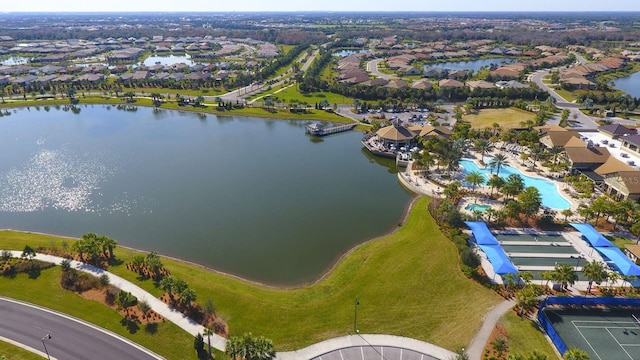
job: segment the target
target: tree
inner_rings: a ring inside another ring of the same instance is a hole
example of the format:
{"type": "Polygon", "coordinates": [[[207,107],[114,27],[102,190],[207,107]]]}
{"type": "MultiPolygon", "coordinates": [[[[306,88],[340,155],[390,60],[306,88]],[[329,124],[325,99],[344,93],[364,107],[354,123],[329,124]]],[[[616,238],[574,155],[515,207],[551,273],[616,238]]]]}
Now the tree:
{"type": "Polygon", "coordinates": [[[213,334],[213,330],[209,327],[205,327],[204,332],[204,336],[206,336],[208,341],[208,352],[210,360],[212,358],[211,343],[211,337],[213,334]]]}
{"type": "Polygon", "coordinates": [[[535,308],[536,304],[536,295],[535,291],[533,287],[526,287],[516,293],[516,302],[518,306],[518,315],[522,316],[535,308]]]}
{"type": "Polygon", "coordinates": [[[195,290],[190,288],[185,288],[180,294],[180,299],[179,297],[180,304],[188,310],[191,311],[191,305],[196,299],[196,294],[195,290]]]}
{"type": "Polygon", "coordinates": [[[567,221],[568,217],[573,215],[573,211],[569,208],[567,209],[563,209],[561,212],[562,215],[564,215],[564,222],[567,223],[567,221]]]}
{"type": "MultiPolygon", "coordinates": [[[[472,171],[466,176],[465,177],[465,181],[466,181],[472,185],[472,192],[474,192],[477,185],[481,185],[485,183],[485,179],[482,173],[478,171],[472,171]]],[[[476,200],[477,202],[477,198],[476,196],[476,200]]]]}
{"type": "Polygon", "coordinates": [[[488,152],[492,151],[493,149],[493,144],[487,140],[485,139],[477,139],[474,144],[474,149],[475,147],[476,151],[480,153],[480,160],[484,165],[484,155],[488,152]]]}
{"type": "Polygon", "coordinates": [[[271,340],[267,339],[261,336],[254,340],[255,351],[255,360],[272,360],[275,356],[275,351],[274,346],[271,340]]]}
{"type": "Polygon", "coordinates": [[[605,267],[603,263],[596,260],[588,262],[584,265],[583,269],[583,273],[587,278],[589,282],[588,287],[587,294],[589,294],[591,290],[593,282],[599,283],[607,279],[607,273],[605,267]]]}
{"type": "Polygon", "coordinates": [[[518,195],[518,199],[524,212],[525,216],[525,222],[527,222],[530,215],[534,214],[538,212],[542,203],[541,197],[539,192],[537,188],[533,187],[527,187],[523,192],[518,195]]]}
{"type": "Polygon", "coordinates": [[[204,350],[204,340],[202,334],[198,333],[194,338],[194,348],[196,351],[199,357],[200,357],[204,350]]]}
{"type": "Polygon", "coordinates": [[[116,298],[117,310],[121,310],[124,309],[126,313],[126,317],[130,316],[129,315],[128,310],[129,305],[130,307],[130,302],[131,294],[122,290],[119,290],[116,296],[116,298]]]}
{"type": "Polygon", "coordinates": [[[242,339],[236,336],[231,336],[227,341],[225,349],[225,353],[230,356],[234,360],[235,360],[240,356],[241,356],[243,346],[242,339]]]}
{"type": "Polygon", "coordinates": [[[494,175],[487,181],[487,185],[491,188],[491,191],[490,196],[492,196],[494,188],[495,189],[499,190],[504,186],[505,182],[506,181],[502,178],[496,175],[494,175]]]}
{"type": "Polygon", "coordinates": [[[506,182],[502,188],[503,192],[508,196],[516,197],[519,193],[523,191],[524,187],[524,181],[519,174],[512,174],[507,177],[506,182]]]}
{"type": "Polygon", "coordinates": [[[590,360],[589,356],[584,350],[576,348],[571,348],[565,352],[563,356],[563,360],[590,360]]]}
{"type": "Polygon", "coordinates": [[[27,245],[26,244],[20,257],[28,260],[32,260],[36,255],[36,253],[35,251],[31,246],[27,245]]]}
{"type": "Polygon", "coordinates": [[[638,244],[640,241],[640,222],[636,222],[631,226],[630,230],[633,234],[637,236],[636,240],[636,244],[638,244]]]}
{"type": "Polygon", "coordinates": [[[554,281],[561,284],[562,288],[565,289],[570,285],[572,285],[576,282],[578,278],[576,273],[573,267],[569,264],[563,263],[565,264],[559,264],[555,265],[555,267],[553,271],[554,275],[554,281]]]}
{"type": "Polygon", "coordinates": [[[162,279],[159,284],[160,288],[167,292],[171,302],[173,303],[174,299],[172,291],[174,290],[176,279],[172,276],[167,276],[162,279]]]}
{"type": "Polygon", "coordinates": [[[507,158],[506,154],[498,153],[490,160],[489,165],[492,168],[496,168],[496,175],[500,176],[499,175],[499,174],[501,167],[507,163],[507,158]]]}
{"type": "Polygon", "coordinates": [[[151,305],[150,307],[149,303],[145,300],[138,302],[137,306],[138,308],[145,317],[146,317],[151,310],[151,305]]]}
{"type": "Polygon", "coordinates": [[[549,281],[555,280],[554,279],[555,274],[551,271],[542,271],[544,272],[540,273],[540,277],[544,280],[546,280],[545,287],[549,287],[548,286],[549,281]]]}

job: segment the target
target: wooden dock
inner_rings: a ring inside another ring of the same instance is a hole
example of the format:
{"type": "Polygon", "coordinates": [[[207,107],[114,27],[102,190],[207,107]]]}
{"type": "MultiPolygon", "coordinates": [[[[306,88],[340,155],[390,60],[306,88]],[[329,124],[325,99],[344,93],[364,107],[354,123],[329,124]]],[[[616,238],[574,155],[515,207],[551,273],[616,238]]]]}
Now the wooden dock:
{"type": "Polygon", "coordinates": [[[341,132],[349,131],[353,129],[357,124],[357,123],[348,124],[344,125],[344,124],[328,127],[316,122],[306,126],[306,132],[312,135],[317,136],[324,136],[341,132]]]}

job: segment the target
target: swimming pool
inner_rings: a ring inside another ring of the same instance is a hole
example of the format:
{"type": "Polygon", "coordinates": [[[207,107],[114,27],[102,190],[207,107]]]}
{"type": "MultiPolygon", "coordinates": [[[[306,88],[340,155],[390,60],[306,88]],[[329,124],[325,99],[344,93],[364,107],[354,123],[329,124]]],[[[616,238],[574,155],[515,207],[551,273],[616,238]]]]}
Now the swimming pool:
{"type": "Polygon", "coordinates": [[[467,210],[473,212],[475,211],[484,212],[492,207],[489,205],[470,204],[469,204],[465,206],[465,210],[467,210]]]}
{"type": "MultiPolygon", "coordinates": [[[[554,209],[560,210],[570,208],[570,202],[561,195],[556,184],[544,178],[532,177],[524,174],[517,168],[507,165],[503,165],[500,169],[500,177],[505,179],[512,174],[517,174],[521,176],[524,181],[525,187],[536,187],[541,195],[542,205],[554,209]]],[[[487,181],[492,169],[489,167],[480,167],[472,160],[462,159],[459,164],[463,167],[463,172],[467,174],[473,171],[477,171],[483,174],[483,175],[487,181]]]]}

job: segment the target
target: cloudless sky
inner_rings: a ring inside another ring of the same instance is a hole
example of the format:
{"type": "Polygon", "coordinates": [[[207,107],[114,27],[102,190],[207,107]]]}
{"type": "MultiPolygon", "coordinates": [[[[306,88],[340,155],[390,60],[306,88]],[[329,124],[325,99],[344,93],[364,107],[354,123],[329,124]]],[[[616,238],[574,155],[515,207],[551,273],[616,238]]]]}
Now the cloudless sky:
{"type": "Polygon", "coordinates": [[[388,11],[640,11],[640,0],[616,0],[612,1],[600,0],[406,0],[402,1],[394,0],[225,0],[109,0],[0,0],[0,13],[22,11],[35,12],[68,11],[79,12],[102,12],[161,11],[200,11],[205,12],[228,11],[388,11]]]}

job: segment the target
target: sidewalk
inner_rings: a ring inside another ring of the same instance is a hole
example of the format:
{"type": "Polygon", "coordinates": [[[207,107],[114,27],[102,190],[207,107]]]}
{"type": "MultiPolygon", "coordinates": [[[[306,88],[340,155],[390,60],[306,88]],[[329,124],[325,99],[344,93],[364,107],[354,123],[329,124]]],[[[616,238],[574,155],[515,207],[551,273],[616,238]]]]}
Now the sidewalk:
{"type": "Polygon", "coordinates": [[[500,318],[513,307],[517,303],[513,300],[505,300],[489,311],[486,316],[480,329],[471,342],[467,350],[470,360],[481,360],[484,348],[487,343],[492,332],[500,318]]]}
{"type": "MultiPolygon", "coordinates": [[[[146,291],[130,282],[116,275],[93,266],[73,260],[71,260],[71,267],[98,277],[104,274],[109,275],[110,283],[121,290],[129,292],[140,300],[147,301],[152,310],[178,326],[195,337],[198,333],[204,334],[204,327],[178,311],[172,308],[146,291]]],[[[211,346],[219,350],[224,351],[226,346],[226,339],[218,335],[211,335],[211,346]]],[[[37,254],[35,259],[46,262],[49,262],[58,265],[65,259],[61,257],[43,254],[37,254]]],[[[13,257],[20,257],[22,253],[21,251],[10,251],[13,257]]],[[[205,338],[205,344],[208,339],[205,338]]]]}

